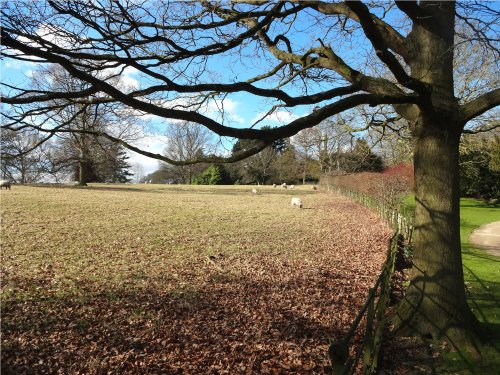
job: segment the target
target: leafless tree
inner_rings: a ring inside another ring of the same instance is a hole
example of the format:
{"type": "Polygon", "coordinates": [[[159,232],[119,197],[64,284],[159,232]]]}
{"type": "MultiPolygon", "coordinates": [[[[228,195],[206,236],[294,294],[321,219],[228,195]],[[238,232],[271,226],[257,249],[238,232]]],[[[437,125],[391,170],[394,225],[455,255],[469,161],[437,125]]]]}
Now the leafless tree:
{"type": "Polygon", "coordinates": [[[39,182],[48,176],[51,170],[51,162],[48,151],[47,144],[37,147],[41,140],[40,136],[35,132],[30,131],[16,132],[8,130],[3,130],[1,134],[1,164],[0,162],[2,178],[15,182],[22,183],[22,184],[39,182]]]}
{"type": "Polygon", "coordinates": [[[302,160],[303,174],[302,179],[302,183],[305,185],[308,168],[308,163],[309,159],[313,156],[319,157],[321,152],[321,148],[323,144],[322,139],[322,135],[319,128],[309,128],[303,130],[293,137],[293,141],[292,142],[295,146],[298,153],[302,160]]]}
{"type": "Polygon", "coordinates": [[[331,118],[321,122],[318,126],[319,132],[316,147],[316,153],[315,157],[321,162],[321,173],[328,173],[332,172],[339,173],[341,169],[341,154],[347,151],[351,151],[354,145],[355,138],[354,134],[363,130],[356,127],[351,114],[345,114],[341,115],[336,115],[331,118]]]}
{"type": "MultiPolygon", "coordinates": [[[[168,142],[164,153],[169,159],[181,162],[182,161],[196,160],[198,158],[203,158],[210,149],[210,143],[211,133],[205,128],[198,124],[190,122],[175,122],[167,125],[166,135],[168,142]]],[[[195,173],[201,172],[200,168],[192,164],[179,165],[168,167],[173,174],[177,176],[176,180],[182,181],[191,185],[195,173]]]]}
{"type": "MultiPolygon", "coordinates": [[[[115,135],[125,140],[137,139],[141,136],[140,115],[134,116],[133,112],[118,103],[102,103],[91,95],[79,101],[75,101],[65,98],[55,98],[48,101],[44,108],[34,103],[24,109],[21,128],[31,129],[43,134],[45,129],[52,129],[43,136],[39,136],[40,145],[51,138],[53,146],[58,150],[60,165],[64,160],[67,168],[75,168],[79,171],[78,180],[80,185],[86,185],[88,166],[92,163],[103,162],[112,158],[116,149],[109,147],[109,139],[98,140],[98,132],[107,132],[115,135]]],[[[41,92],[54,91],[69,92],[87,89],[88,84],[73,77],[58,65],[47,66],[31,72],[31,87],[35,90],[41,92]]],[[[117,86],[123,86],[117,77],[112,77],[112,73],[107,73],[108,78],[117,86]]]]}
{"type": "Polygon", "coordinates": [[[251,156],[240,163],[241,167],[240,173],[243,178],[243,183],[253,183],[264,184],[268,183],[270,179],[272,179],[275,173],[276,165],[275,165],[279,155],[273,147],[269,146],[255,155],[251,156]]]}
{"type": "Polygon", "coordinates": [[[141,181],[145,176],[145,171],[143,165],[137,162],[132,165],[132,172],[134,176],[134,182],[137,183],[141,182],[141,181]]]}
{"type": "MultiPolygon", "coordinates": [[[[411,284],[394,320],[394,324],[462,344],[470,343],[477,333],[477,323],[466,302],[460,249],[458,159],[460,137],[474,119],[497,107],[500,102],[500,87],[480,81],[481,90],[467,90],[471,94],[459,99],[454,81],[457,42],[456,19],[470,31],[468,43],[479,43],[481,50],[470,52],[481,55],[488,49],[499,61],[498,9],[483,2],[400,1],[383,3],[302,1],[294,2],[249,1],[225,3],[195,2],[82,1],[29,1],[2,2],[2,56],[7,59],[59,65],[85,86],[69,91],[40,91],[28,87],[3,83],[3,101],[8,107],[5,113],[11,123],[4,126],[13,130],[35,125],[27,121],[27,105],[35,103],[43,108],[57,98],[84,104],[91,95],[93,102],[109,103],[118,102],[138,111],[164,118],[199,123],[220,136],[258,140],[253,147],[228,157],[207,156],[181,161],[142,150],[108,132],[82,129],[74,131],[108,138],[144,155],[177,165],[208,161],[236,161],[257,153],[277,139],[290,137],[337,114],[359,106],[390,105],[396,114],[407,121],[414,144],[416,210],[414,240],[414,265],[411,284]],[[264,99],[270,104],[265,113],[302,106],[318,106],[316,110],[274,129],[243,128],[231,125],[222,105],[217,119],[203,111],[208,104],[220,103],[235,93],[244,93],[264,99]],[[141,87],[129,89],[118,88],[102,75],[113,68],[118,76],[128,67],[141,73],[141,87]],[[366,61],[377,61],[376,67],[366,61]]],[[[59,129],[37,127],[49,135],[59,129]]],[[[493,121],[490,128],[499,126],[498,121],[493,121]]],[[[469,87],[479,84],[470,80],[469,87]]]]}

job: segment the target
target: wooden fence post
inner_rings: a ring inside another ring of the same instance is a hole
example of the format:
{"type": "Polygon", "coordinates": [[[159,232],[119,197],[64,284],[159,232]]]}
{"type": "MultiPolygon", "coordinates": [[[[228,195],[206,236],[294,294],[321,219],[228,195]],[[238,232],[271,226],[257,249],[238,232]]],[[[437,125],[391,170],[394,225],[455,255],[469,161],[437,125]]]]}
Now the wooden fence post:
{"type": "Polygon", "coordinates": [[[364,342],[363,357],[363,366],[364,372],[371,367],[370,364],[371,364],[373,349],[373,343],[372,339],[373,335],[373,326],[372,328],[374,317],[374,302],[375,290],[372,288],[370,288],[369,293],[369,303],[367,313],[365,332],[364,342]]]}

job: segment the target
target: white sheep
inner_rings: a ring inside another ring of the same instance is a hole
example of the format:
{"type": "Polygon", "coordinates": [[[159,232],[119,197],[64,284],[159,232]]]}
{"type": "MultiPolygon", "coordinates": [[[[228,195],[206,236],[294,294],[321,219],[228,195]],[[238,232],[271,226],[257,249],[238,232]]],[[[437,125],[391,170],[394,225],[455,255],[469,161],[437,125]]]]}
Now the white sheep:
{"type": "Polygon", "coordinates": [[[273,188],[276,188],[276,184],[273,184],[273,188]]]}
{"type": "Polygon", "coordinates": [[[3,187],[5,187],[6,191],[8,188],[10,191],[11,187],[11,182],[7,180],[0,180],[0,190],[3,187]]]}
{"type": "Polygon", "coordinates": [[[292,198],[291,202],[291,206],[294,207],[302,208],[303,206],[303,204],[300,198],[295,197],[293,198],[292,198]]]}
{"type": "Polygon", "coordinates": [[[282,185],[282,188],[287,189],[287,184],[286,183],[282,183],[281,187],[282,185]]]}
{"type": "Polygon", "coordinates": [[[252,194],[257,194],[258,193],[257,189],[253,188],[252,190],[252,194]]]}
{"type": "Polygon", "coordinates": [[[290,185],[289,188],[289,189],[293,189],[296,187],[294,185],[290,185]]]}

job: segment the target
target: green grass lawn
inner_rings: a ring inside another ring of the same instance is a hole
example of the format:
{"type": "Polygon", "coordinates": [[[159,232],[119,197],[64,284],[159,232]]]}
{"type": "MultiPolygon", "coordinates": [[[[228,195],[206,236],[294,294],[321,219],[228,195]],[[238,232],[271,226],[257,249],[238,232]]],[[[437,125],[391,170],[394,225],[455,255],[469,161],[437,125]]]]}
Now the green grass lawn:
{"type": "Polygon", "coordinates": [[[474,248],[468,241],[472,231],[482,225],[500,220],[500,209],[487,205],[480,201],[472,199],[462,199],[461,204],[461,228],[462,252],[464,267],[464,277],[468,286],[469,296],[469,304],[480,321],[496,328],[497,338],[500,336],[500,258],[488,254],[481,250],[474,248]]]}
{"type": "MultiPolygon", "coordinates": [[[[456,354],[447,354],[443,356],[443,368],[439,369],[441,373],[478,374],[496,374],[500,366],[500,258],[473,247],[469,242],[469,237],[474,230],[482,225],[500,220],[500,208],[489,205],[478,199],[462,198],[460,202],[461,212],[461,235],[462,255],[464,270],[464,275],[468,296],[469,306],[481,323],[487,339],[492,343],[483,349],[481,362],[465,361],[456,354]],[[465,366],[470,368],[465,370],[465,366]]],[[[414,197],[410,196],[405,201],[405,209],[414,209],[414,197]]]]}

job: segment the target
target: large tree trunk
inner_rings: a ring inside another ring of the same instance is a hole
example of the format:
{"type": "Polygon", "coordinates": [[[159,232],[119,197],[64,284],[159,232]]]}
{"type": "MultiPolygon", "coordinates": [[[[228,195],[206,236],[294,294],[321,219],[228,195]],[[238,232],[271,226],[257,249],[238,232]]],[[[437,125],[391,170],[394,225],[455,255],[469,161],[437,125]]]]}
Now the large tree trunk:
{"type": "Polygon", "coordinates": [[[403,328],[402,332],[412,331],[424,336],[436,338],[445,338],[451,343],[459,346],[476,342],[477,322],[467,305],[464,284],[461,254],[460,237],[459,176],[458,162],[460,133],[447,130],[437,124],[423,124],[427,131],[417,139],[414,156],[415,174],[415,227],[413,241],[415,252],[410,285],[397,313],[396,320],[397,325],[403,328]]]}
{"type": "Polygon", "coordinates": [[[307,164],[307,153],[304,157],[304,167],[302,183],[304,186],[306,182],[307,164]]]}
{"type": "Polygon", "coordinates": [[[83,186],[87,186],[87,176],[88,168],[86,154],[83,148],[81,148],[79,152],[79,170],[78,181],[78,185],[83,186]]]}
{"type": "Polygon", "coordinates": [[[25,156],[22,156],[20,160],[21,160],[20,166],[21,166],[20,170],[21,174],[20,181],[21,184],[26,184],[26,178],[27,172],[26,174],[25,160],[25,156]]]}
{"type": "Polygon", "coordinates": [[[405,117],[411,122],[415,148],[414,154],[416,207],[415,216],[415,228],[413,240],[414,262],[410,285],[395,317],[396,326],[403,332],[412,331],[422,335],[439,339],[444,338],[450,343],[462,347],[474,344],[478,331],[478,325],[466,302],[461,255],[459,198],[459,166],[458,162],[461,128],[458,122],[457,100],[454,96],[453,69],[453,55],[455,4],[451,2],[423,2],[419,5],[432,16],[432,24],[415,22],[409,38],[413,53],[410,63],[412,75],[427,85],[428,90],[421,105],[407,112],[405,117]]]}

